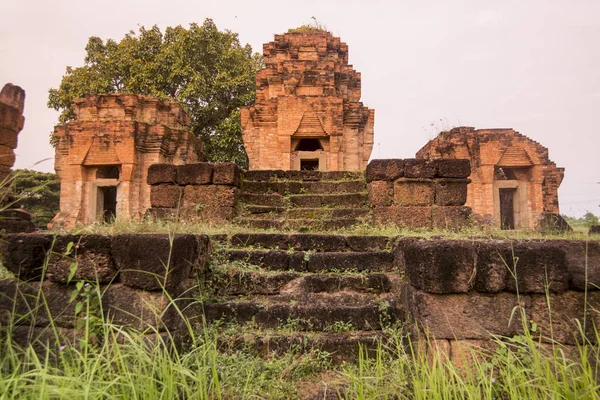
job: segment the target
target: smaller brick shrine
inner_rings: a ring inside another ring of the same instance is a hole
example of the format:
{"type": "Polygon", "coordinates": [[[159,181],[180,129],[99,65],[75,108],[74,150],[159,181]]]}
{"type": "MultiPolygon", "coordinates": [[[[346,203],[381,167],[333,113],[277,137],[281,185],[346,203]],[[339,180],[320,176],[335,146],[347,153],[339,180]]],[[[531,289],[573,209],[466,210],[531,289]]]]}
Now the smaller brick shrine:
{"type": "Polygon", "coordinates": [[[541,223],[554,216],[559,216],[558,189],[564,177],[564,168],[560,168],[548,158],[548,150],[539,143],[511,129],[477,129],[470,127],[460,127],[441,133],[418,151],[417,158],[429,160],[444,159],[467,159],[472,164],[466,204],[483,223],[504,229],[539,229],[541,223]]]}
{"type": "Polygon", "coordinates": [[[54,136],[56,143],[55,169],[61,183],[60,211],[49,225],[68,227],[80,223],[87,224],[99,221],[106,221],[115,217],[128,218],[142,216],[150,206],[150,186],[146,183],[149,165],[160,163],[179,165],[197,161],[202,149],[200,144],[190,131],[190,119],[179,104],[139,95],[104,94],[100,95],[89,95],[74,102],[75,120],[55,127],[54,136]]]}
{"type": "Polygon", "coordinates": [[[305,28],[274,36],[275,40],[263,46],[265,68],[257,72],[256,102],[254,106],[242,108],[241,113],[242,134],[249,161],[249,170],[308,170],[331,171],[360,171],[365,169],[373,147],[374,127],[374,110],[364,107],[361,101],[361,75],[348,64],[348,46],[325,30],[305,28]]]}

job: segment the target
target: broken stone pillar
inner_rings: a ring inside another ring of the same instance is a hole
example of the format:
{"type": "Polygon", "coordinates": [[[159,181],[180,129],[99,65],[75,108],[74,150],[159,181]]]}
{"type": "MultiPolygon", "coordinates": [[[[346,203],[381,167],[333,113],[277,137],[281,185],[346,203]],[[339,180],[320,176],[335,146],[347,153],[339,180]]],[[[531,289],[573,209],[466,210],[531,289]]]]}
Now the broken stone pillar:
{"type": "Polygon", "coordinates": [[[257,73],[256,101],[254,106],[242,108],[241,117],[244,144],[249,160],[249,170],[264,170],[275,169],[282,170],[359,171],[365,169],[373,147],[374,127],[374,110],[364,107],[360,101],[361,93],[361,75],[348,64],[348,46],[325,30],[305,28],[274,36],[275,40],[263,46],[265,68],[257,73]]]}
{"type": "Polygon", "coordinates": [[[126,219],[142,216],[150,206],[150,186],[146,183],[149,166],[157,163],[179,165],[197,161],[202,151],[201,144],[190,131],[190,118],[179,104],[160,100],[152,97],[137,95],[104,94],[91,95],[75,100],[74,107],[75,118],[66,124],[55,127],[54,133],[56,144],[55,169],[61,183],[60,211],[49,226],[72,226],[78,223],[86,224],[108,221],[116,217],[126,219]]]}
{"type": "Polygon", "coordinates": [[[0,230],[10,233],[19,232],[31,232],[35,230],[35,226],[31,221],[31,215],[24,210],[12,208],[15,200],[12,191],[12,182],[11,173],[16,159],[14,151],[18,143],[18,135],[23,128],[24,124],[24,119],[23,114],[25,98],[25,91],[18,86],[8,83],[0,90],[0,230]]]}

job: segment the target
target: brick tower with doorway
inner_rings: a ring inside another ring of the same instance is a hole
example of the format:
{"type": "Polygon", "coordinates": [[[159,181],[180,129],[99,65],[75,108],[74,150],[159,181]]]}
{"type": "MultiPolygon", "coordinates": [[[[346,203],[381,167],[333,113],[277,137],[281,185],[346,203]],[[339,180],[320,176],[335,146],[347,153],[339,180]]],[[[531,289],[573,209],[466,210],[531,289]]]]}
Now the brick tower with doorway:
{"type": "Polygon", "coordinates": [[[243,138],[251,170],[285,170],[358,171],[365,169],[373,147],[374,127],[374,110],[364,107],[360,101],[361,93],[361,75],[348,64],[348,46],[325,30],[303,27],[275,37],[274,41],[263,46],[265,68],[257,73],[256,100],[254,106],[243,108],[241,114],[243,138]]]}
{"type": "Polygon", "coordinates": [[[75,118],[66,124],[55,127],[54,135],[55,145],[55,169],[61,183],[60,210],[49,226],[71,227],[77,223],[87,224],[109,220],[116,217],[128,219],[143,215],[150,206],[150,187],[146,182],[148,166],[158,163],[170,163],[179,165],[197,161],[202,150],[201,145],[190,132],[190,118],[177,103],[165,102],[155,98],[137,95],[104,94],[100,95],[91,95],[75,100],[73,107],[75,118]]]}

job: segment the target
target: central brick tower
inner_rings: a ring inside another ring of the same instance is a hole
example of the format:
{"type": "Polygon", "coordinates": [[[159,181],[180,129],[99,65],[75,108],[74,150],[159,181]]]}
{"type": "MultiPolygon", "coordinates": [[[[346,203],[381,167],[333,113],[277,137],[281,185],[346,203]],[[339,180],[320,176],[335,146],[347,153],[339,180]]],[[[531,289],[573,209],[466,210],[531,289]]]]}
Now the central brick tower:
{"type": "Polygon", "coordinates": [[[360,101],[361,93],[361,75],[348,64],[348,46],[323,29],[301,28],[282,35],[276,35],[275,40],[263,46],[265,68],[257,73],[256,101],[254,106],[243,108],[241,115],[244,142],[251,170],[266,170],[273,169],[284,170],[359,171],[365,169],[373,147],[374,125],[374,110],[364,107],[360,101]]]}

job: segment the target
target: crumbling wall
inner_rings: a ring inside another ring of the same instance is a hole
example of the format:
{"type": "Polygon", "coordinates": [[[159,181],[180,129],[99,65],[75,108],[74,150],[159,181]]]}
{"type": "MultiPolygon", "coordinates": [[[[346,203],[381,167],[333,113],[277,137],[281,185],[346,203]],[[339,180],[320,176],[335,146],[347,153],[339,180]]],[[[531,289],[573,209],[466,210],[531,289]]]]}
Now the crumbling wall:
{"type": "Polygon", "coordinates": [[[398,269],[406,276],[405,303],[410,316],[423,334],[427,334],[456,361],[467,354],[469,348],[484,348],[492,346],[491,335],[510,337],[523,334],[526,325],[535,339],[550,347],[553,342],[567,346],[576,351],[575,345],[585,340],[594,343],[597,337],[594,332],[600,325],[600,316],[597,311],[600,301],[600,243],[571,240],[526,241],[470,240],[421,240],[413,238],[399,239],[395,247],[395,262],[398,269]],[[585,327],[584,336],[580,331],[580,326],[585,327]]]}
{"type": "Polygon", "coordinates": [[[367,167],[366,175],[368,186],[369,202],[373,209],[374,224],[404,226],[412,228],[429,228],[458,229],[469,224],[471,212],[469,207],[464,207],[467,197],[467,186],[469,182],[470,166],[467,160],[442,160],[429,162],[425,160],[409,159],[377,159],[371,161],[367,167]]]}
{"type": "MultiPolygon", "coordinates": [[[[151,339],[168,331],[174,336],[181,327],[180,311],[190,302],[191,292],[204,272],[208,256],[208,237],[204,235],[126,234],[113,236],[91,235],[70,235],[56,236],[37,234],[9,234],[2,237],[2,262],[16,277],[0,280],[0,328],[10,329],[16,342],[23,345],[38,340],[51,343],[50,351],[62,346],[78,346],[78,339],[84,335],[86,321],[93,327],[94,321],[109,321],[120,327],[142,331],[151,339]],[[70,279],[72,265],[76,265],[76,271],[70,279]],[[85,304],[79,311],[77,306],[81,301],[85,304]],[[9,321],[14,325],[11,329],[9,321]]],[[[100,334],[89,327],[92,336],[100,334]]]]}
{"type": "Polygon", "coordinates": [[[149,167],[147,182],[151,186],[150,199],[152,208],[148,210],[149,215],[160,219],[171,218],[184,221],[192,220],[213,223],[217,223],[231,220],[236,215],[236,204],[242,177],[242,170],[234,163],[197,163],[178,166],[167,164],[156,164],[149,167]]]}

